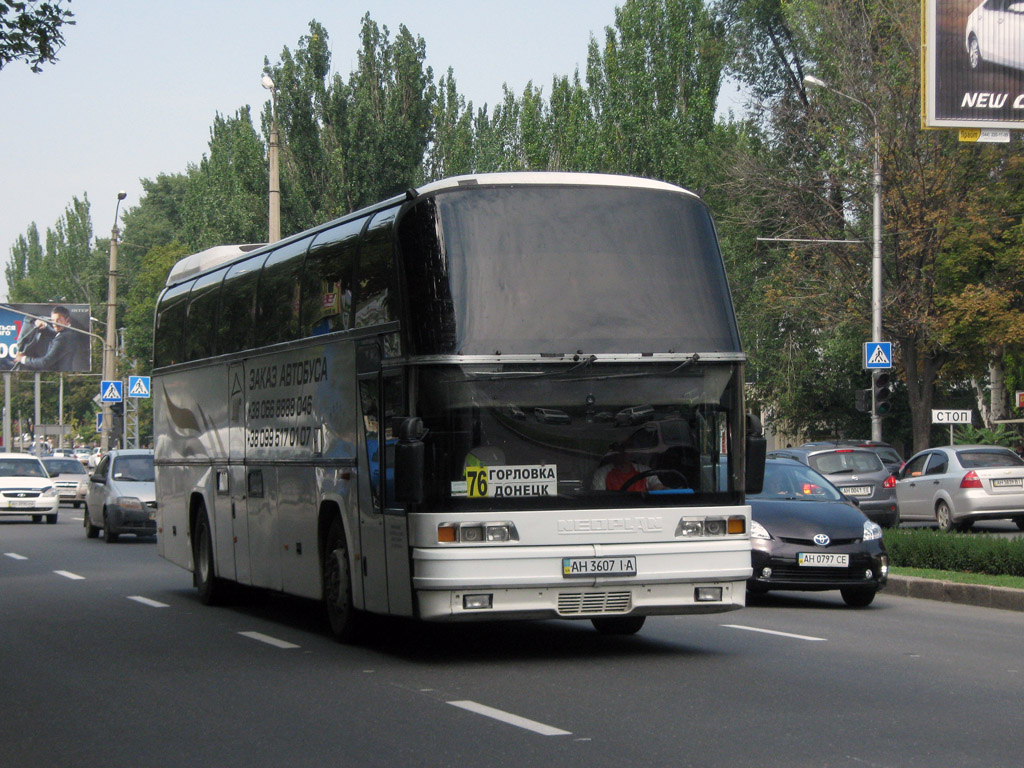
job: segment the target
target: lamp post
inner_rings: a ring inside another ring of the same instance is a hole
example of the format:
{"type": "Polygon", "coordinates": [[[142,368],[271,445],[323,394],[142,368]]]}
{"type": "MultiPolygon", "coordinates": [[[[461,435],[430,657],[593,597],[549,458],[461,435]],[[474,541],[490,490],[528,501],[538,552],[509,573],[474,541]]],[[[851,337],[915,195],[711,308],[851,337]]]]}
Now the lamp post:
{"type": "MultiPolygon", "coordinates": [[[[873,240],[871,313],[872,317],[872,342],[882,342],[882,261],[881,242],[882,220],[881,199],[882,181],[880,155],[879,122],[875,111],[864,101],[837,90],[818,78],[809,75],[804,77],[804,83],[830,91],[865,108],[870,115],[873,123],[873,240]]],[[[878,441],[882,440],[881,420],[873,394],[871,425],[871,440],[878,441]]],[[[872,387],[873,392],[878,388],[872,387]]]]}
{"type": "MultiPolygon", "coordinates": [[[[116,342],[117,259],[119,230],[118,225],[118,214],[121,201],[126,198],[126,192],[120,191],[117,196],[117,203],[111,237],[109,260],[107,316],[102,378],[106,381],[112,381],[116,374],[116,360],[115,356],[116,342]]],[[[101,449],[105,452],[109,449],[112,426],[112,411],[109,404],[102,403],[103,423],[101,433],[101,449]]]]}
{"type": "Polygon", "coordinates": [[[264,74],[261,81],[263,87],[270,91],[272,101],[270,134],[268,152],[269,178],[269,225],[268,240],[272,243],[281,239],[280,205],[279,167],[279,138],[276,115],[276,87],[274,82],[268,74],[264,74]]]}

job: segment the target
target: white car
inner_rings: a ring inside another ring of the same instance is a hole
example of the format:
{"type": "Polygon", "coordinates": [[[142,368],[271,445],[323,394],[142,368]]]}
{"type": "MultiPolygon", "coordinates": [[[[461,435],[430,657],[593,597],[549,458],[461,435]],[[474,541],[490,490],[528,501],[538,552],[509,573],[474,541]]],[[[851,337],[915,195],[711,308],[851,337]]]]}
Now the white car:
{"type": "Polygon", "coordinates": [[[107,543],[116,542],[121,534],[129,533],[138,536],[155,536],[157,532],[155,517],[157,508],[155,493],[154,455],[152,450],[126,449],[111,451],[103,456],[88,482],[84,520],[85,533],[88,538],[96,538],[102,528],[107,543]]]}
{"type": "Polygon", "coordinates": [[[0,516],[30,516],[34,522],[41,522],[45,515],[47,523],[53,524],[57,522],[60,499],[56,487],[39,458],[26,454],[0,454],[0,516]]]}
{"type": "Polygon", "coordinates": [[[1024,69],[1024,0],[985,0],[969,15],[965,32],[965,44],[971,68],[976,69],[986,61],[1018,69],[1024,69]]]}

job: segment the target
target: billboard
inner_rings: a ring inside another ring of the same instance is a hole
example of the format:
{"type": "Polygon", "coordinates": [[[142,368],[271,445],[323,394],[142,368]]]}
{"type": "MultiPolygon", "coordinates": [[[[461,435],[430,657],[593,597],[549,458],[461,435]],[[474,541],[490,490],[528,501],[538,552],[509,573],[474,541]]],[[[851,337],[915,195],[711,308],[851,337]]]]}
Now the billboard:
{"type": "Polygon", "coordinates": [[[0,309],[0,371],[91,372],[90,337],[90,306],[86,304],[1,304],[0,309]]]}
{"type": "Polygon", "coordinates": [[[959,127],[981,129],[1024,129],[1024,0],[922,0],[922,121],[925,128],[959,127]]]}

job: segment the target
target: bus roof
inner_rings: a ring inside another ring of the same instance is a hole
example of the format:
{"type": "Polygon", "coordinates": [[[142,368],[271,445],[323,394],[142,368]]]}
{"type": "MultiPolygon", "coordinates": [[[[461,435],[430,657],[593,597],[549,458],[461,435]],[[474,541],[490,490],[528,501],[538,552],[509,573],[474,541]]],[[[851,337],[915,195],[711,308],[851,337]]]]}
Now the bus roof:
{"type": "Polygon", "coordinates": [[[476,185],[487,186],[534,185],[565,186],[612,186],[669,191],[697,198],[696,194],[679,186],[656,180],[620,175],[594,173],[532,171],[471,174],[451,177],[428,183],[418,188],[411,188],[405,193],[323,223],[303,232],[296,233],[273,244],[265,243],[215,246],[183,258],[172,267],[165,282],[167,288],[239,258],[251,251],[271,245],[278,246],[287,240],[301,237],[344,220],[364,215],[375,210],[399,204],[403,198],[410,200],[444,190],[476,185]]]}

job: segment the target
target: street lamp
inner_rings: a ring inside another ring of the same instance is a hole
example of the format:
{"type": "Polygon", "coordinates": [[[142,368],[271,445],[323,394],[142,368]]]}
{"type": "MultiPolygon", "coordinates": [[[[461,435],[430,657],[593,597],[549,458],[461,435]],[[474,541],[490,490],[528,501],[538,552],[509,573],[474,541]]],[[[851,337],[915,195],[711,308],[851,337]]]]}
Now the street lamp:
{"type": "Polygon", "coordinates": [[[270,134],[268,153],[269,177],[269,242],[275,242],[281,239],[280,205],[279,164],[279,140],[276,111],[276,86],[269,74],[263,74],[261,82],[263,87],[270,91],[272,103],[270,134]]]}
{"type": "MultiPolygon", "coordinates": [[[[881,234],[882,226],[881,195],[882,183],[880,154],[879,123],[875,111],[864,101],[837,90],[818,78],[808,75],[803,80],[805,84],[825,89],[832,92],[865,108],[870,115],[873,123],[873,248],[872,271],[872,342],[882,342],[882,267],[881,234]]],[[[878,406],[873,397],[871,424],[871,440],[878,441],[882,440],[881,417],[877,412],[878,406]]],[[[873,386],[873,392],[878,388],[873,386]]]]}
{"type": "MultiPolygon", "coordinates": [[[[115,357],[116,339],[117,258],[119,230],[118,225],[118,215],[120,203],[126,198],[126,191],[120,191],[117,195],[117,201],[111,237],[109,260],[106,335],[104,346],[103,367],[102,377],[104,381],[112,381],[116,374],[116,361],[115,357]]],[[[101,433],[101,449],[105,452],[109,449],[112,426],[112,411],[109,404],[105,402],[102,404],[103,422],[101,433]]]]}

